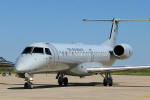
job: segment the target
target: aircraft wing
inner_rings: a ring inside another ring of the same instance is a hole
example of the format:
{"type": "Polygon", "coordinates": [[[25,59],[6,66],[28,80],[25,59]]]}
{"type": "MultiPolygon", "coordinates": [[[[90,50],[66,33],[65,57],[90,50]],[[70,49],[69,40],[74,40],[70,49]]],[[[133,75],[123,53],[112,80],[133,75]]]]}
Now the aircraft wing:
{"type": "Polygon", "coordinates": [[[150,69],[150,66],[146,65],[147,66],[118,66],[104,67],[98,67],[100,68],[97,67],[93,68],[95,67],[91,68],[90,68],[85,69],[89,72],[94,73],[98,73],[111,72],[118,72],[130,70],[144,69],[150,69]]]}

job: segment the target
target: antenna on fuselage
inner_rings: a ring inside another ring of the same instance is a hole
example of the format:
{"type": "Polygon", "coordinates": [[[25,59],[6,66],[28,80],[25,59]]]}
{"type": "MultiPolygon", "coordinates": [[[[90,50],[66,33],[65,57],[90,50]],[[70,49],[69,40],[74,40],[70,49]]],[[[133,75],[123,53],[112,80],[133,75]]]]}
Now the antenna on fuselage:
{"type": "Polygon", "coordinates": [[[140,20],[134,19],[122,20],[113,18],[112,20],[95,20],[83,19],[83,21],[90,22],[112,22],[112,26],[109,39],[107,42],[104,43],[112,46],[114,46],[116,44],[116,40],[118,31],[118,26],[119,22],[123,22],[136,21],[150,21],[150,19],[142,19],[140,20]]]}

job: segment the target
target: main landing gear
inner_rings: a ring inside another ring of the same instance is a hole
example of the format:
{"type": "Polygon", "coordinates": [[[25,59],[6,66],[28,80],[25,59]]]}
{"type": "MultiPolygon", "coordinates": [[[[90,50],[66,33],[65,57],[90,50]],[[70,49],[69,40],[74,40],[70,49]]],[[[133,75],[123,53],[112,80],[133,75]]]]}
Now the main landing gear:
{"type": "Polygon", "coordinates": [[[33,76],[27,73],[25,73],[25,81],[26,81],[24,85],[24,89],[32,89],[33,87],[33,85],[31,81],[33,81],[33,77],[32,79],[33,76]]]}
{"type": "Polygon", "coordinates": [[[103,84],[104,86],[108,86],[106,85],[112,86],[113,85],[113,81],[112,77],[110,73],[106,73],[104,74],[105,76],[102,75],[103,79],[104,77],[103,84]]]}
{"type": "Polygon", "coordinates": [[[56,77],[57,80],[58,78],[58,82],[59,86],[63,86],[61,85],[67,86],[68,84],[68,78],[63,76],[65,75],[62,73],[58,73],[56,77]]]}

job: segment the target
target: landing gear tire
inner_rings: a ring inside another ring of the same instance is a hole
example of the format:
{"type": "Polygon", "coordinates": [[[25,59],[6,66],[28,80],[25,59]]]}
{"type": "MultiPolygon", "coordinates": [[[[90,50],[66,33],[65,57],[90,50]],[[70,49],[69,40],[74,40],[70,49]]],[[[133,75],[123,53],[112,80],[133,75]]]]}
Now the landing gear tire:
{"type": "Polygon", "coordinates": [[[59,86],[63,86],[61,85],[67,86],[68,84],[68,78],[66,77],[62,78],[60,77],[59,76],[58,81],[59,86]]]}
{"type": "Polygon", "coordinates": [[[64,85],[63,84],[63,78],[59,77],[58,80],[59,87],[60,86],[64,85]]]}
{"type": "Polygon", "coordinates": [[[6,73],[2,73],[2,76],[5,77],[6,75],[6,73]]]}
{"type": "Polygon", "coordinates": [[[24,89],[33,89],[33,84],[30,82],[25,82],[24,87],[24,89]]]}
{"type": "Polygon", "coordinates": [[[106,86],[107,86],[107,80],[105,78],[103,81],[103,85],[106,86]]]}
{"type": "Polygon", "coordinates": [[[108,85],[111,86],[113,85],[113,80],[110,73],[106,73],[103,81],[103,85],[106,86],[108,85]]]}
{"type": "Polygon", "coordinates": [[[108,85],[111,86],[113,85],[113,80],[112,79],[108,79],[108,85]]]}
{"type": "Polygon", "coordinates": [[[63,79],[64,86],[67,86],[68,84],[68,79],[69,78],[65,77],[63,79]]]}

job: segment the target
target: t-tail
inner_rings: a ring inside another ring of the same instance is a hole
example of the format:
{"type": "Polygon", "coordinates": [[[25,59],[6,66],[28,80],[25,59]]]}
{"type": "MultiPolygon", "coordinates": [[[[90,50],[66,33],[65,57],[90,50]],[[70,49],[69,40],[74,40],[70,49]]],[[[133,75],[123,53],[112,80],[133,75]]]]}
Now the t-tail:
{"type": "Polygon", "coordinates": [[[119,22],[123,22],[134,21],[150,21],[150,19],[138,20],[131,20],[133,19],[129,20],[131,19],[127,20],[122,20],[113,18],[112,20],[93,20],[83,19],[83,21],[94,22],[112,22],[112,25],[109,39],[102,44],[106,45],[115,46],[116,44],[117,39],[118,27],[119,22]]]}

